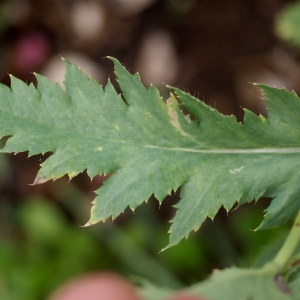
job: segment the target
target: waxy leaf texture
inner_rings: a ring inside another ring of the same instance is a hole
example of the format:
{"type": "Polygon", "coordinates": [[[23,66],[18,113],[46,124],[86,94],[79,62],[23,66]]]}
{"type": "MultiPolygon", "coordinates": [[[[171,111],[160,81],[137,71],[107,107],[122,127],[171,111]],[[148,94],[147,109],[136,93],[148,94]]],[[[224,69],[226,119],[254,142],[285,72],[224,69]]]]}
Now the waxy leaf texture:
{"type": "Polygon", "coordinates": [[[170,241],[168,247],[176,244],[192,230],[197,230],[207,217],[213,218],[221,206],[230,211],[237,201],[239,205],[264,196],[274,198],[267,210],[265,218],[259,228],[279,226],[297,214],[300,204],[300,100],[295,93],[260,85],[268,104],[268,119],[245,110],[244,123],[238,123],[234,116],[224,116],[189,94],[171,87],[171,96],[166,102],[162,100],[157,89],[153,86],[148,89],[142,85],[138,74],[130,75],[116,59],[111,58],[115,65],[115,70],[122,93],[118,94],[110,82],[103,88],[93,79],[88,77],[74,65],[66,61],[65,91],[57,84],[37,74],[38,88],[11,77],[11,89],[4,85],[0,85],[0,136],[10,136],[2,152],[16,152],[28,151],[29,155],[52,152],[51,156],[43,163],[35,181],[36,184],[68,174],[70,178],[85,170],[91,178],[98,174],[113,173],[97,191],[88,225],[93,224],[111,217],[115,218],[128,207],[134,209],[153,195],[161,202],[169,194],[181,186],[181,197],[170,231],[170,241]],[[186,108],[193,117],[183,114],[180,105],[186,108]]]}

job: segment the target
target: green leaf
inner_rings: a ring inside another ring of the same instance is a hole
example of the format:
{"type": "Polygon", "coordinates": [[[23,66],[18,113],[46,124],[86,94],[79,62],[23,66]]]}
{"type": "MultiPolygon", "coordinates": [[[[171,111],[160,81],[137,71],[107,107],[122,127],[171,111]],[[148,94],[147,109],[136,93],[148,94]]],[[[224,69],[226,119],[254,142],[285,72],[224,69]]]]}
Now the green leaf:
{"type": "Polygon", "coordinates": [[[159,287],[147,281],[143,281],[139,283],[141,284],[141,286],[138,290],[138,293],[141,298],[147,300],[164,300],[173,293],[175,292],[165,287],[159,287]]]}
{"type": "Polygon", "coordinates": [[[288,279],[288,285],[289,287],[292,291],[293,299],[295,300],[299,300],[300,298],[300,270],[299,265],[295,270],[291,270],[287,275],[288,279]]]}
{"type": "Polygon", "coordinates": [[[279,275],[274,275],[272,268],[267,265],[265,267],[257,269],[246,269],[232,268],[221,271],[215,271],[210,278],[185,290],[193,295],[203,296],[210,300],[230,299],[249,300],[247,299],[264,300],[268,299],[285,300],[292,299],[291,293],[289,289],[285,284],[282,277],[279,275]]]}
{"type": "Polygon", "coordinates": [[[300,1],[295,1],[297,2],[290,3],[285,6],[284,7],[278,14],[275,19],[275,30],[278,36],[283,40],[292,44],[300,46],[300,1]]]}
{"type": "Polygon", "coordinates": [[[293,299],[297,300],[300,299],[300,255],[299,250],[300,246],[298,244],[298,248],[295,252],[296,254],[292,257],[290,261],[286,267],[285,274],[284,273],[285,280],[292,291],[293,299]]]}
{"type": "MultiPolygon", "coordinates": [[[[233,267],[221,271],[217,270],[207,279],[180,291],[180,293],[188,295],[198,296],[204,299],[214,300],[227,299],[250,300],[248,299],[263,300],[269,299],[284,300],[298,299],[295,292],[299,290],[296,285],[297,281],[295,280],[291,283],[294,285],[292,292],[289,286],[285,284],[283,277],[276,274],[276,266],[271,264],[266,264],[263,268],[244,269],[233,267]]],[[[156,299],[163,300],[177,292],[161,288],[146,282],[140,289],[140,295],[149,300],[156,299]]]]}
{"type": "Polygon", "coordinates": [[[269,110],[268,119],[246,110],[243,124],[237,122],[234,116],[224,116],[187,93],[173,88],[171,97],[164,103],[155,87],[146,88],[142,85],[138,74],[131,75],[113,58],[122,96],[118,95],[110,82],[103,88],[94,80],[86,76],[74,65],[66,61],[65,93],[58,85],[39,75],[37,88],[12,77],[11,90],[4,85],[0,85],[0,136],[11,136],[1,152],[14,152],[29,151],[29,155],[48,152],[54,152],[42,165],[35,181],[36,184],[68,174],[70,179],[86,169],[90,177],[103,173],[114,172],[97,192],[89,223],[93,224],[111,216],[115,218],[127,207],[134,209],[153,194],[160,202],[172,191],[181,186],[181,198],[176,215],[172,222],[169,246],[176,244],[192,230],[197,230],[206,217],[213,218],[222,205],[229,211],[237,201],[240,205],[262,196],[275,197],[267,211],[266,217],[260,228],[279,226],[295,216],[299,209],[300,131],[300,101],[295,93],[260,85],[267,99],[269,110]],[[174,95],[179,97],[181,104],[192,114],[193,118],[183,114],[174,95]]]}

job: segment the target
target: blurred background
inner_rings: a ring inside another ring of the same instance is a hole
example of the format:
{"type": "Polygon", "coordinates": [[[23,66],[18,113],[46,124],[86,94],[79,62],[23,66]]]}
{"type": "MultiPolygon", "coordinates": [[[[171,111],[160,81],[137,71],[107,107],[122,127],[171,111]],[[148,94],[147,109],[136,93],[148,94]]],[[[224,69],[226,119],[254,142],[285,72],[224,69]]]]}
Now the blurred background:
{"type": "MultiPolygon", "coordinates": [[[[300,92],[300,53],[296,43],[285,43],[279,37],[282,32],[286,33],[286,27],[277,30],[276,23],[283,8],[296,2],[284,0],[216,0],[16,0],[1,0],[0,5],[0,82],[10,85],[8,73],[28,82],[35,82],[33,71],[49,77],[52,81],[62,83],[65,70],[61,56],[78,65],[83,71],[92,76],[101,84],[105,84],[108,77],[113,78],[113,65],[105,56],[114,56],[132,73],[139,71],[144,84],[148,87],[151,82],[158,87],[164,97],[169,96],[165,84],[176,86],[189,92],[225,114],[234,114],[240,122],[243,117],[243,106],[259,114],[268,114],[259,90],[251,84],[256,82],[300,92]]],[[[179,288],[203,279],[214,268],[222,268],[233,265],[244,266],[262,263],[264,255],[257,256],[261,250],[272,251],[283,237],[288,227],[260,232],[253,232],[263,218],[263,210],[271,200],[265,199],[256,204],[245,205],[228,215],[222,208],[214,221],[207,220],[199,231],[177,246],[159,254],[160,250],[167,244],[169,221],[175,213],[172,207],[179,199],[178,192],[166,199],[160,209],[156,199],[151,199],[136,210],[134,214],[128,210],[113,222],[109,221],[89,228],[80,228],[89,218],[90,203],[95,196],[93,191],[99,187],[105,178],[98,176],[92,182],[84,172],[69,182],[65,177],[54,182],[31,187],[40,164],[46,159],[47,155],[27,158],[27,153],[0,156],[0,298],[7,300],[33,300],[46,299],[54,289],[73,277],[93,271],[112,270],[137,282],[141,278],[172,288],[179,288]],[[264,248],[270,242],[274,244],[273,248],[264,248]]]]}

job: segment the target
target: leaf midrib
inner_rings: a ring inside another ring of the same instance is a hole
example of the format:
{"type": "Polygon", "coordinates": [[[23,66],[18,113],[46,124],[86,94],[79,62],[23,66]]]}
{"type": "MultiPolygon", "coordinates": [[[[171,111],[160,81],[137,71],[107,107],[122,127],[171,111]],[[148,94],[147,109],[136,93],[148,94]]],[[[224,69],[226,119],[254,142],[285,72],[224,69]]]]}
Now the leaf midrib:
{"type": "Polygon", "coordinates": [[[223,148],[199,149],[176,147],[165,147],[150,145],[146,145],[134,143],[131,143],[127,141],[121,140],[114,140],[88,135],[79,131],[70,131],[65,128],[55,126],[41,122],[38,120],[32,120],[22,116],[14,114],[12,114],[14,117],[19,118],[26,120],[27,124],[30,123],[37,123],[46,127],[50,127],[53,131],[53,127],[69,133],[73,134],[76,133],[83,136],[87,138],[102,140],[110,142],[115,143],[127,144],[133,146],[146,148],[151,149],[170,151],[174,151],[178,152],[178,151],[190,153],[216,154],[291,154],[300,153],[300,147],[287,147],[277,148],[273,147],[269,148],[265,147],[259,148],[223,148]]]}

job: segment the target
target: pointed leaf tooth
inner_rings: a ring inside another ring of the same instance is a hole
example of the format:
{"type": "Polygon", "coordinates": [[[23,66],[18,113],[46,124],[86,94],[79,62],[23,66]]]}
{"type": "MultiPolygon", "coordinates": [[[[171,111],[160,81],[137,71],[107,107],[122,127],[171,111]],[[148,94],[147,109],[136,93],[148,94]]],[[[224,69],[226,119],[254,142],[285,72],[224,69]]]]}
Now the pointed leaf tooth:
{"type": "Polygon", "coordinates": [[[31,185],[35,185],[42,184],[48,181],[50,179],[43,177],[36,177],[34,181],[31,185]]]}
{"type": "Polygon", "coordinates": [[[80,227],[89,227],[93,224],[89,222],[88,222],[82,226],[80,227]]]}

